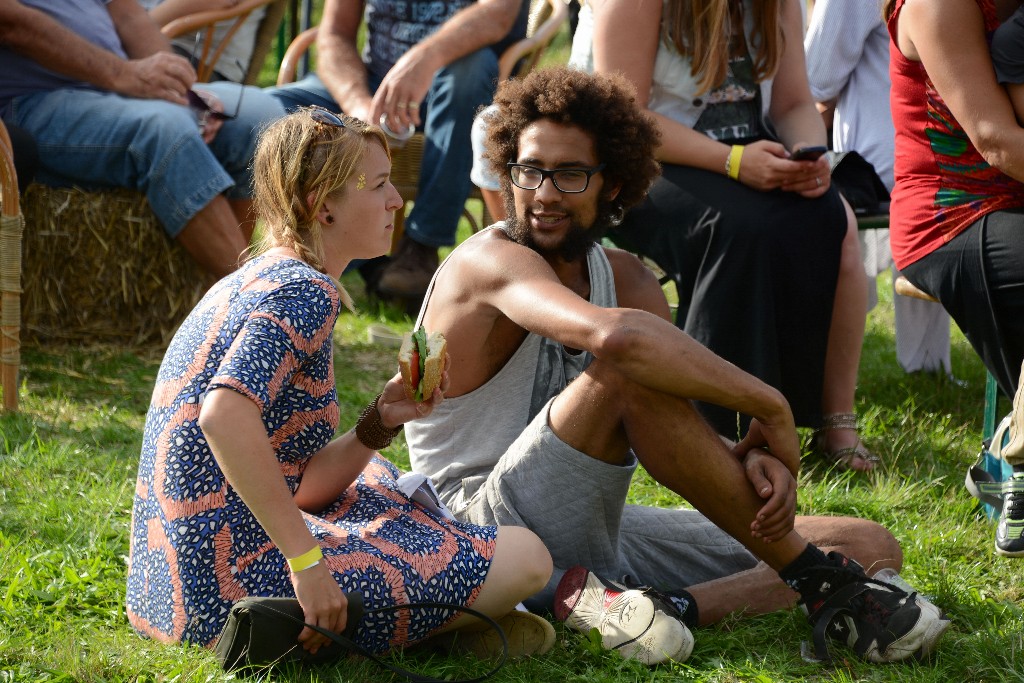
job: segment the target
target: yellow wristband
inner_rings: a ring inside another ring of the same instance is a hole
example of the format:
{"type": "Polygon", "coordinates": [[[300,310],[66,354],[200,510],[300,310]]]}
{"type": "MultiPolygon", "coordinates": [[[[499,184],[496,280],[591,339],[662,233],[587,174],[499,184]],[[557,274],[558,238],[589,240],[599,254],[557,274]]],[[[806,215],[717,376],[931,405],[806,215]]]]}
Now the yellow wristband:
{"type": "Polygon", "coordinates": [[[305,553],[294,558],[286,559],[292,573],[297,573],[317,565],[323,556],[320,546],[318,544],[305,553]]]}
{"type": "Polygon", "coordinates": [[[734,180],[738,180],[739,178],[741,160],[745,146],[739,145],[732,145],[726,164],[727,175],[734,180]]]}

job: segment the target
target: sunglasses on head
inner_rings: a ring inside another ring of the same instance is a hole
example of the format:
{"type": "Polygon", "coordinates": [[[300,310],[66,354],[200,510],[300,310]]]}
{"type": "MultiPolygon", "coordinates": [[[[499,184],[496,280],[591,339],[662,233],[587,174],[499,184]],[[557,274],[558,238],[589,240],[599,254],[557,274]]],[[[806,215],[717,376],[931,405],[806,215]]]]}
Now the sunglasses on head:
{"type": "Polygon", "coordinates": [[[336,114],[325,108],[315,105],[310,105],[307,109],[314,122],[335,127],[347,128],[343,119],[336,114]]]}
{"type": "Polygon", "coordinates": [[[315,148],[326,142],[317,139],[324,131],[323,126],[328,126],[332,128],[336,128],[347,129],[348,127],[345,122],[341,117],[327,109],[316,105],[311,105],[300,110],[308,113],[316,126],[316,132],[313,139],[307,147],[303,155],[303,165],[306,166],[310,163],[315,148]]]}

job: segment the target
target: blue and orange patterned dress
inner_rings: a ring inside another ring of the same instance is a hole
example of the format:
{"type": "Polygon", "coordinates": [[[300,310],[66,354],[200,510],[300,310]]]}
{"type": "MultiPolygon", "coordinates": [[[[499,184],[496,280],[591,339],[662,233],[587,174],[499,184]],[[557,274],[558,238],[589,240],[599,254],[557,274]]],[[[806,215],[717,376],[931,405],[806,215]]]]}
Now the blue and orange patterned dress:
{"type": "MultiPolygon", "coordinates": [[[[159,371],[146,421],[132,516],[126,603],[129,621],[140,633],[162,641],[213,645],[225,624],[232,602],[246,596],[295,596],[285,559],[224,476],[197,424],[203,398],[211,388],[227,387],[248,397],[258,406],[280,464],[281,475],[294,493],[310,458],[333,437],[340,418],[333,369],[332,331],[339,312],[339,291],[328,277],[295,258],[264,254],[217,284],[188,316],[172,340],[159,371]]],[[[439,519],[403,494],[394,483],[400,472],[383,458],[376,457],[336,502],[317,514],[303,513],[307,525],[322,547],[326,562],[343,590],[360,592],[367,607],[422,601],[440,601],[465,605],[473,602],[489,570],[497,529],[439,519]]],[[[377,652],[420,640],[456,616],[452,611],[414,610],[384,617],[365,617],[355,635],[360,645],[377,652]]]]}

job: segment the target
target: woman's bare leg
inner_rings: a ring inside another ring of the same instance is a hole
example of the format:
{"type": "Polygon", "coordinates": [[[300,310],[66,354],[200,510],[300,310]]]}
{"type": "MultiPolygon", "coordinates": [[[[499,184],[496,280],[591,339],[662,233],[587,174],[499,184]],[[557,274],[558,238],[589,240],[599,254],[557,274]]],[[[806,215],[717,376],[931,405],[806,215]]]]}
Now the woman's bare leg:
{"type": "MultiPolygon", "coordinates": [[[[826,353],[822,405],[823,415],[853,412],[860,357],[864,334],[867,304],[867,286],[857,234],[857,224],[854,214],[844,200],[848,222],[847,233],[843,240],[838,278],[826,353]]],[[[856,429],[829,429],[823,435],[823,446],[829,452],[857,445],[859,438],[856,429]]],[[[873,467],[873,463],[859,456],[852,459],[850,467],[857,470],[867,470],[873,467]]]]}
{"type": "MultiPolygon", "coordinates": [[[[499,527],[494,554],[488,574],[477,598],[470,607],[493,618],[502,616],[515,609],[519,603],[544,588],[552,572],[552,563],[550,555],[538,537],[525,527],[499,527]]],[[[444,632],[468,626],[480,626],[480,621],[469,615],[463,614],[438,632],[444,632]]]]}

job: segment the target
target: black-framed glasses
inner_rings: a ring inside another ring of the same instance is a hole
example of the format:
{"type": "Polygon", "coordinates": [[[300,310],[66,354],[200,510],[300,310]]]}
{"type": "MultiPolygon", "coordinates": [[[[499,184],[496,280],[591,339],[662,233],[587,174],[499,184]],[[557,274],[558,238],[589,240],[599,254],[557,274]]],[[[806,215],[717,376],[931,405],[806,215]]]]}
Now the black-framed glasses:
{"type": "Polygon", "coordinates": [[[550,178],[555,188],[564,193],[580,193],[586,191],[592,176],[605,168],[605,163],[592,167],[545,169],[525,164],[510,162],[507,165],[512,183],[523,190],[536,190],[541,186],[545,178],[550,178]]]}
{"type": "Polygon", "coordinates": [[[310,105],[307,108],[312,119],[319,124],[329,125],[334,127],[347,128],[343,119],[333,112],[317,105],[310,105]]]}

